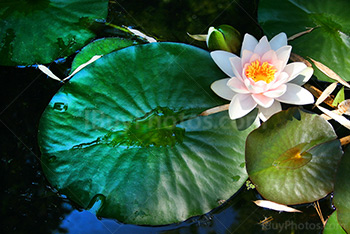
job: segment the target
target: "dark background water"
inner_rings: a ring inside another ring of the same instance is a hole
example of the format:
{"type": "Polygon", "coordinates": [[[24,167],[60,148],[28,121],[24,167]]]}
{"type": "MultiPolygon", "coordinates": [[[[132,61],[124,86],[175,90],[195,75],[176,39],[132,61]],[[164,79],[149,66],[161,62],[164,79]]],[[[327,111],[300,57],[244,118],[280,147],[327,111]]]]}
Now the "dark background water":
{"type": "MultiPolygon", "coordinates": [[[[146,227],[122,224],[115,220],[101,219],[88,211],[82,210],[66,198],[50,187],[42,171],[40,163],[40,151],[37,144],[37,134],[39,119],[46,106],[62,84],[45,76],[35,67],[18,68],[12,67],[0,67],[1,91],[1,99],[0,118],[1,134],[0,138],[2,187],[1,192],[1,233],[184,233],[319,233],[322,228],[321,220],[311,204],[299,207],[304,213],[281,213],[256,207],[252,201],[260,198],[255,190],[249,190],[244,186],[238,194],[216,209],[209,213],[199,217],[195,217],[181,223],[158,227],[146,227]],[[268,217],[273,217],[272,221],[265,226],[258,223],[268,217]]],[[[194,41],[186,35],[186,31],[192,34],[206,33],[211,25],[230,24],[236,28],[242,33],[248,32],[259,38],[263,33],[256,22],[257,1],[252,0],[244,1],[230,1],[168,0],[130,1],[122,0],[120,1],[110,1],[110,9],[107,21],[116,25],[132,26],[162,41],[171,41],[188,43],[205,48],[205,43],[194,41]]],[[[68,72],[74,55],[50,65],[51,70],[60,77],[64,77],[68,72]]],[[[123,33],[110,27],[98,25],[93,27],[99,37],[124,35],[123,33]]],[[[331,213],[332,209],[330,195],[321,201],[321,207],[325,218],[331,213]]]]}

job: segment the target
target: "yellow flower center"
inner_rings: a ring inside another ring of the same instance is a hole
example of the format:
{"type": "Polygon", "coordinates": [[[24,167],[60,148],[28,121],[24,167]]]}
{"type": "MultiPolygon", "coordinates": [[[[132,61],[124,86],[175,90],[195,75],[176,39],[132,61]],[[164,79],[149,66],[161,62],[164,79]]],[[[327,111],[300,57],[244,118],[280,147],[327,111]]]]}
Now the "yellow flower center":
{"type": "Polygon", "coordinates": [[[254,80],[255,82],[260,81],[264,81],[267,83],[269,83],[275,79],[274,75],[277,70],[271,65],[267,62],[265,62],[261,64],[259,60],[256,60],[256,61],[249,63],[251,64],[247,66],[245,73],[246,77],[248,77],[254,80]]]}

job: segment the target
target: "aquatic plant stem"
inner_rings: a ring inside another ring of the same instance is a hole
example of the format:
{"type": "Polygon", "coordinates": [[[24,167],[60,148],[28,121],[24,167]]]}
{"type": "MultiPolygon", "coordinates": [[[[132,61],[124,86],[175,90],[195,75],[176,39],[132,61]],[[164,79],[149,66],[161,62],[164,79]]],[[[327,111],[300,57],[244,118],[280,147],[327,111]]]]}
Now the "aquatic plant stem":
{"type": "Polygon", "coordinates": [[[350,135],[347,136],[340,139],[340,142],[342,146],[346,145],[350,143],[350,135]]]}
{"type": "Polygon", "coordinates": [[[202,112],[200,115],[201,116],[209,116],[209,115],[217,113],[228,110],[229,109],[229,105],[231,104],[227,104],[219,106],[212,108],[211,108],[202,112]]]}

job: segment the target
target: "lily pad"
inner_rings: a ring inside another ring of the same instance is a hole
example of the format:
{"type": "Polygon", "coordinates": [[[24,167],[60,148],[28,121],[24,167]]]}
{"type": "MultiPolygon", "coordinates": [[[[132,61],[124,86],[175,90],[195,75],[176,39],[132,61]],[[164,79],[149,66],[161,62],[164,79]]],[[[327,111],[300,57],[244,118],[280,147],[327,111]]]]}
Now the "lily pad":
{"type": "Polygon", "coordinates": [[[19,0],[17,1],[2,1],[0,4],[0,33],[0,65],[31,65],[37,63],[49,63],[60,57],[68,56],[85,45],[95,35],[89,28],[95,20],[103,20],[107,17],[108,9],[108,0],[37,0],[33,1],[29,0],[19,0]]]}
{"type": "MultiPolygon", "coordinates": [[[[271,37],[281,32],[286,32],[289,37],[298,33],[304,32],[310,28],[314,28],[314,30],[299,37],[289,42],[293,47],[293,52],[302,56],[305,58],[310,57],[322,63],[330,68],[344,79],[350,82],[350,60],[349,56],[350,50],[350,15],[345,9],[350,9],[350,2],[346,0],[336,0],[332,1],[322,0],[312,0],[308,1],[296,0],[261,0],[259,4],[258,19],[265,33],[271,37]]],[[[316,77],[321,80],[330,82],[332,81],[316,68],[315,73],[316,77]]]]}
{"type": "Polygon", "coordinates": [[[192,216],[203,214],[218,206],[220,201],[230,198],[243,184],[247,178],[244,161],[244,152],[246,136],[259,124],[257,120],[248,128],[241,130],[236,121],[231,121],[226,112],[208,116],[198,116],[205,110],[225,103],[210,90],[210,85],[214,80],[226,76],[217,67],[207,51],[188,45],[172,43],[153,43],[144,45],[133,46],[107,54],[75,75],[52,99],[41,118],[39,129],[39,143],[42,154],[42,164],[45,174],[52,185],[84,208],[93,207],[99,216],[115,218],[125,223],[159,225],[182,221],[192,216]],[[102,203],[98,210],[93,204],[97,201],[102,203]]]}
{"type": "Polygon", "coordinates": [[[339,165],[336,177],[334,192],[334,204],[336,207],[338,212],[337,216],[340,224],[349,234],[350,230],[350,183],[349,179],[350,173],[350,148],[347,147],[339,165]]]}
{"type": "Polygon", "coordinates": [[[297,108],[292,108],[285,111],[280,112],[274,115],[266,122],[248,136],[246,146],[246,163],[248,175],[261,195],[268,200],[289,205],[313,202],[325,196],[333,190],[334,178],[337,167],[342,154],[340,143],[331,125],[321,117],[315,114],[307,113],[297,108]]]}
{"type": "Polygon", "coordinates": [[[89,61],[93,56],[98,55],[105,55],[113,51],[114,51],[128,47],[133,45],[140,44],[135,41],[129,39],[117,38],[103,38],[94,41],[83,48],[75,57],[72,63],[72,66],[71,71],[73,71],[78,67],[83,64],[89,61]]]}
{"type": "Polygon", "coordinates": [[[327,221],[326,225],[323,231],[323,234],[346,234],[346,233],[340,225],[337,218],[337,211],[334,211],[330,216],[327,221]]]}

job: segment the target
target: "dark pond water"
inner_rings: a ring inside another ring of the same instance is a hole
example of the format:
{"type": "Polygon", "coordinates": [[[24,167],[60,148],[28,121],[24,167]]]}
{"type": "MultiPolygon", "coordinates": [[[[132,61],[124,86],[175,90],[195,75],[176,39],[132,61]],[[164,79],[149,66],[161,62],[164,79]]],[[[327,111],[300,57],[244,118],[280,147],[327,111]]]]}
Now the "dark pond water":
{"type": "MultiPolygon", "coordinates": [[[[26,68],[0,67],[1,88],[0,92],[1,96],[0,122],[1,126],[1,176],[2,180],[1,201],[1,233],[146,233],[320,233],[322,226],[319,216],[312,205],[298,207],[304,213],[281,213],[256,207],[252,201],[260,198],[254,189],[248,190],[244,185],[239,193],[222,205],[208,214],[199,217],[195,217],[181,223],[158,227],[147,227],[123,224],[115,220],[102,219],[87,211],[82,210],[70,201],[63,195],[58,194],[48,183],[42,171],[40,164],[40,153],[37,143],[37,130],[40,117],[46,106],[52,97],[63,84],[48,78],[37,69],[33,67],[26,68]],[[266,218],[270,218],[271,222],[266,223],[262,222],[266,218]]],[[[129,1],[110,1],[110,13],[108,21],[114,24],[132,26],[162,40],[183,42],[205,47],[202,43],[195,42],[187,36],[185,32],[195,33],[205,33],[210,25],[231,24],[243,33],[248,32],[258,37],[262,34],[256,22],[256,1],[227,1],[211,1],[187,0],[173,1],[169,0],[129,1]]],[[[55,74],[64,77],[71,63],[73,55],[65,60],[52,64],[51,68],[55,74]]],[[[96,27],[99,37],[120,35],[121,33],[112,28],[104,27],[96,27]]],[[[326,218],[332,211],[331,200],[329,196],[320,202],[323,214],[326,218]]]]}

